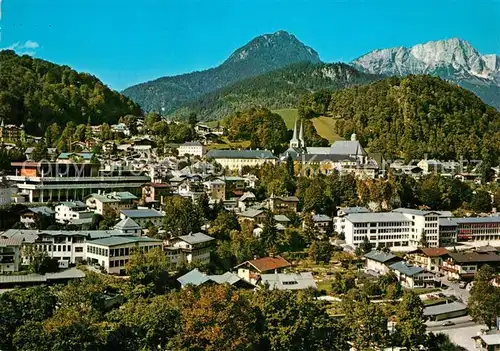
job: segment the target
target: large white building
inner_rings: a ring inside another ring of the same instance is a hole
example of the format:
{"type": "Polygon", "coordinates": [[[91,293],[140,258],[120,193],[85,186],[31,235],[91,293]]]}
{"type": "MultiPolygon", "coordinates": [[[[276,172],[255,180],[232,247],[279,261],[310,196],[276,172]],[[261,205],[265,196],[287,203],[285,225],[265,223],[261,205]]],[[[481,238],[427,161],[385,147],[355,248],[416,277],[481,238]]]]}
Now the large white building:
{"type": "Polygon", "coordinates": [[[178,147],[178,155],[180,156],[189,155],[202,157],[204,156],[206,151],[206,147],[199,142],[195,141],[196,142],[186,142],[178,147]]]}
{"type": "Polygon", "coordinates": [[[395,250],[402,249],[406,247],[418,247],[424,234],[429,247],[439,247],[439,220],[444,217],[451,216],[449,212],[413,210],[413,209],[400,208],[391,212],[373,213],[370,212],[366,213],[359,212],[351,213],[342,217],[342,219],[336,219],[337,227],[345,236],[347,244],[358,247],[366,237],[374,247],[383,246],[391,248],[395,250]]]}
{"type": "Polygon", "coordinates": [[[164,215],[160,212],[154,209],[144,208],[139,209],[129,209],[120,211],[120,218],[123,219],[130,218],[140,226],[144,229],[150,223],[155,226],[159,227],[163,225],[163,219],[164,215]]]}
{"type": "Polygon", "coordinates": [[[179,261],[177,263],[185,262],[188,263],[199,263],[206,264],[210,262],[210,255],[214,238],[202,233],[193,233],[195,234],[190,234],[173,238],[169,241],[170,248],[167,254],[174,256],[170,259],[173,261],[175,256],[179,261]]]}
{"type": "Polygon", "coordinates": [[[80,201],[69,201],[60,203],[55,207],[55,216],[56,222],[64,224],[77,224],[90,223],[95,212],[87,210],[86,204],[80,201]]]}
{"type": "Polygon", "coordinates": [[[129,192],[112,192],[110,193],[95,193],[88,196],[86,200],[86,204],[89,209],[94,211],[97,214],[103,215],[104,209],[105,206],[109,206],[118,212],[122,210],[132,208],[134,201],[138,199],[135,195],[129,192]]]}
{"type": "Polygon", "coordinates": [[[265,150],[211,150],[207,153],[206,158],[213,159],[223,167],[223,168],[231,170],[241,170],[245,166],[253,167],[260,166],[266,163],[276,164],[276,158],[271,151],[265,150]]]}

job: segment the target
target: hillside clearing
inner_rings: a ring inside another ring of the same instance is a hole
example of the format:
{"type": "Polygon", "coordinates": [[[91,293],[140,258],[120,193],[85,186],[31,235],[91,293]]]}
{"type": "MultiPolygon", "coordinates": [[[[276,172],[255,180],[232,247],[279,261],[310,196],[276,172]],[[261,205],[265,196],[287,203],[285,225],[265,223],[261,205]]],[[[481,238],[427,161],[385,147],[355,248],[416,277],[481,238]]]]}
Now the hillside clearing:
{"type": "Polygon", "coordinates": [[[334,132],[334,119],[330,117],[322,116],[321,117],[313,118],[312,121],[315,128],[317,132],[322,138],[327,139],[330,143],[338,140],[343,140],[343,138],[334,132]]]}

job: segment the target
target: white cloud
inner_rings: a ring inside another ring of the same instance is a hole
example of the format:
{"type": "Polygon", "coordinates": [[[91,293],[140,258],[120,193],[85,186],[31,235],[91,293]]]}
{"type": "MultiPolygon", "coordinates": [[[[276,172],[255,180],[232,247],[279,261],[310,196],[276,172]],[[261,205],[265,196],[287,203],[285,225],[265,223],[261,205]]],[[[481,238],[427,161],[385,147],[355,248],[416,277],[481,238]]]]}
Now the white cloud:
{"type": "Polygon", "coordinates": [[[31,40],[27,40],[27,41],[23,43],[17,42],[14,43],[9,46],[4,48],[0,48],[0,50],[12,50],[21,55],[28,55],[32,56],[35,55],[36,51],[40,46],[37,42],[31,40]]]}

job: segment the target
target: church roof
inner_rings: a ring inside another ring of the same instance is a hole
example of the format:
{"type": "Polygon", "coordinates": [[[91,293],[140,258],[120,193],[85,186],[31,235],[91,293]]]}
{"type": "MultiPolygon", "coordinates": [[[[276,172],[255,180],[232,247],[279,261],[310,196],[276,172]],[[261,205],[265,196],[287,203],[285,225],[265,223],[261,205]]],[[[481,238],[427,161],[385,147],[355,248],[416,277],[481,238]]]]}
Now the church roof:
{"type": "Polygon", "coordinates": [[[366,156],[367,154],[366,152],[361,145],[358,140],[351,140],[347,141],[336,141],[332,144],[331,149],[331,154],[340,155],[355,155],[366,156]]]}

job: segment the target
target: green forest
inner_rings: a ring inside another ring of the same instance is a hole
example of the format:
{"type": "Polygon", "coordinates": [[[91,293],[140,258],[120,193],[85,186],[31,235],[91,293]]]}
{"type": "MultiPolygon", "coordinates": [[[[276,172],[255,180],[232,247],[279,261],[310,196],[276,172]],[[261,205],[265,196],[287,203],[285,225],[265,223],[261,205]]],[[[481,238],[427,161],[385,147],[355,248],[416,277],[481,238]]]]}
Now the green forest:
{"type": "Polygon", "coordinates": [[[462,157],[470,159],[480,159],[496,165],[500,151],[500,112],[482,102],[479,98],[469,91],[435,77],[411,75],[405,78],[388,78],[368,85],[355,87],[331,93],[320,92],[306,96],[300,101],[299,114],[303,117],[308,118],[325,115],[335,119],[335,133],[346,137],[355,132],[362,144],[368,147],[371,152],[381,152],[390,157],[395,156],[407,159],[420,158],[424,156],[446,159],[458,159],[462,157]]]}
{"type": "Polygon", "coordinates": [[[316,64],[309,61],[290,65],[284,68],[240,81],[229,86],[205,95],[186,104],[173,114],[182,116],[194,111],[205,120],[211,120],[224,118],[239,110],[247,109],[254,106],[258,106],[272,109],[296,107],[301,97],[306,94],[319,91],[323,89],[335,90],[371,82],[382,77],[359,72],[350,66],[341,63],[333,64],[316,64]]]}
{"type": "Polygon", "coordinates": [[[79,73],[67,66],[61,66],[39,59],[35,59],[27,55],[20,56],[9,50],[0,51],[0,117],[7,123],[18,125],[24,124],[27,132],[31,134],[41,135],[47,126],[55,122],[60,125],[64,125],[70,121],[79,124],[90,122],[96,125],[104,122],[116,123],[121,116],[128,115],[142,115],[140,107],[124,96],[110,89],[95,77],[86,73],[79,73]]]}

